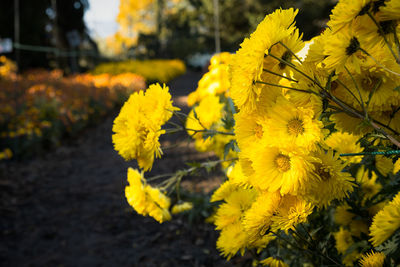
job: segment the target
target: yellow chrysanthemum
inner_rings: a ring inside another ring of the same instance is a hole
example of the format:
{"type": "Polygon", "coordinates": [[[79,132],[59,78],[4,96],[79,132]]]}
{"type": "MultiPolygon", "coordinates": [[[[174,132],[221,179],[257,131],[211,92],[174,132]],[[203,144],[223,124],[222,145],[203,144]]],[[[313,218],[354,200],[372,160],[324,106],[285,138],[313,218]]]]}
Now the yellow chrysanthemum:
{"type": "Polygon", "coordinates": [[[384,263],[385,257],[386,257],[384,253],[371,251],[371,252],[364,254],[359,261],[361,267],[382,267],[384,263]]]}
{"type": "Polygon", "coordinates": [[[338,113],[332,114],[329,119],[335,123],[336,130],[337,129],[343,132],[348,132],[357,135],[363,135],[367,133],[372,131],[373,129],[371,126],[361,119],[350,116],[348,114],[341,112],[342,113],[338,113]]]}
{"type": "Polygon", "coordinates": [[[390,172],[391,173],[394,167],[394,165],[391,159],[386,157],[382,155],[377,155],[375,158],[375,165],[378,170],[383,176],[387,176],[390,172]]]}
{"type": "Polygon", "coordinates": [[[202,100],[206,97],[210,95],[216,95],[226,93],[230,86],[229,75],[229,64],[231,60],[232,54],[225,52],[218,54],[214,55],[210,60],[209,71],[203,75],[198,84],[197,90],[189,94],[187,100],[188,106],[192,106],[202,100]]]}
{"type": "Polygon", "coordinates": [[[394,164],[393,170],[393,174],[397,174],[400,170],[400,157],[394,164]]]}
{"type": "Polygon", "coordinates": [[[330,17],[330,21],[328,22],[328,26],[333,29],[338,30],[345,26],[354,20],[358,16],[366,14],[361,12],[366,8],[369,9],[369,4],[373,0],[340,0],[334,8],[330,17]]]}
{"type": "Polygon", "coordinates": [[[165,195],[157,188],[154,188],[149,185],[142,184],[143,175],[135,169],[129,168],[128,171],[128,179],[129,185],[125,189],[125,194],[128,202],[136,211],[138,213],[144,216],[148,215],[152,217],[161,223],[171,219],[171,216],[168,210],[170,205],[170,199],[165,195]]]}
{"type": "Polygon", "coordinates": [[[176,214],[184,212],[192,209],[193,207],[193,203],[189,202],[184,202],[176,204],[172,207],[171,213],[172,211],[172,214],[176,214]]]}
{"type": "Polygon", "coordinates": [[[227,171],[227,177],[228,177],[230,182],[237,185],[241,186],[245,188],[249,187],[248,177],[243,173],[242,167],[240,163],[238,161],[234,166],[230,166],[227,171]]]}
{"type": "MultiPolygon", "coordinates": [[[[331,148],[337,151],[341,154],[348,153],[357,153],[361,152],[365,149],[361,147],[359,143],[357,143],[360,138],[360,136],[344,132],[338,132],[340,131],[332,133],[327,139],[326,137],[325,144],[327,145],[331,148]]],[[[352,156],[350,157],[343,157],[342,159],[347,161],[349,163],[357,163],[361,162],[362,158],[362,156],[352,156]]]]}
{"type": "Polygon", "coordinates": [[[350,231],[347,230],[342,227],[340,227],[339,231],[333,234],[336,241],[336,247],[337,251],[341,254],[344,254],[349,247],[354,243],[354,241],[351,235],[350,231]]]}
{"type": "Polygon", "coordinates": [[[368,170],[363,167],[365,166],[361,166],[358,170],[356,176],[356,182],[360,184],[362,192],[363,203],[368,200],[372,198],[374,196],[382,189],[382,185],[378,182],[376,181],[378,177],[374,171],[369,172],[368,170]],[[371,174],[371,178],[369,178],[369,173],[371,174]]]}
{"type": "Polygon", "coordinates": [[[272,108],[269,113],[269,119],[266,121],[263,138],[265,143],[269,146],[278,146],[281,148],[285,148],[290,149],[294,147],[308,151],[314,150],[317,144],[323,137],[320,129],[323,127],[322,123],[314,118],[314,111],[310,108],[296,107],[289,101],[281,97],[280,97],[272,108]]]}
{"type": "Polygon", "coordinates": [[[310,201],[315,205],[319,207],[325,207],[329,205],[332,200],[336,199],[341,200],[346,197],[353,191],[353,185],[354,178],[352,178],[350,173],[342,171],[345,166],[339,158],[337,154],[335,156],[332,150],[325,151],[320,149],[313,155],[321,161],[314,163],[313,179],[308,183],[304,197],[310,201]]]}
{"type": "Polygon", "coordinates": [[[251,243],[255,242],[263,237],[267,231],[270,227],[272,222],[272,217],[276,211],[280,203],[281,197],[279,192],[270,193],[264,192],[257,197],[256,201],[252,204],[251,208],[247,210],[244,217],[243,222],[244,227],[251,243]]]}
{"type": "Polygon", "coordinates": [[[253,189],[248,189],[238,188],[237,190],[233,191],[230,195],[225,198],[225,202],[220,205],[216,213],[215,220],[216,229],[220,230],[224,229],[227,225],[232,224],[239,221],[243,215],[244,212],[250,208],[257,196],[257,192],[253,189]]]}
{"type": "Polygon", "coordinates": [[[200,130],[211,129],[212,126],[220,121],[223,115],[222,111],[224,104],[219,102],[219,97],[217,96],[211,95],[204,98],[199,104],[199,105],[192,109],[187,118],[186,123],[186,127],[190,135],[194,135],[194,138],[202,138],[202,133],[196,133],[190,130],[200,130]]]}
{"type": "Polygon", "coordinates": [[[299,33],[298,29],[295,29],[291,34],[279,41],[283,43],[283,45],[279,43],[272,46],[269,50],[263,64],[263,69],[266,69],[268,74],[270,70],[275,73],[288,75],[290,68],[284,62],[280,62],[276,59],[271,56],[277,57],[288,62],[292,63],[294,57],[292,53],[298,53],[304,47],[304,43],[301,38],[303,37],[299,33]]]}
{"type": "Polygon", "coordinates": [[[177,110],[172,104],[171,98],[168,87],[157,84],[150,86],[148,90],[144,94],[142,91],[133,93],[125,103],[121,109],[119,114],[114,121],[112,138],[115,150],[126,160],[136,159],[140,167],[146,170],[151,169],[155,156],[160,157],[162,153],[160,146],[159,139],[160,135],[166,132],[160,128],[172,115],[172,111],[177,110]]]}
{"type": "Polygon", "coordinates": [[[390,202],[380,211],[373,217],[373,221],[370,230],[371,241],[374,247],[378,246],[388,239],[400,226],[400,193],[398,193],[391,202],[390,202]]]}
{"type": "Polygon", "coordinates": [[[340,31],[335,33],[325,35],[324,38],[327,38],[324,48],[324,53],[327,57],[323,61],[327,69],[331,71],[335,70],[339,72],[343,71],[345,66],[346,67],[359,73],[360,71],[361,58],[365,57],[360,50],[361,45],[360,43],[359,36],[353,31],[348,26],[340,31]]]}
{"type": "Polygon", "coordinates": [[[216,189],[211,197],[210,202],[214,202],[223,200],[226,198],[233,192],[239,188],[236,184],[233,183],[229,180],[228,180],[223,183],[216,189]]]}
{"type": "Polygon", "coordinates": [[[399,20],[400,18],[400,5],[399,1],[395,0],[388,0],[390,1],[385,1],[384,5],[380,7],[379,12],[380,10],[379,17],[380,19],[385,20],[399,20]]]}
{"type": "Polygon", "coordinates": [[[266,118],[257,112],[253,112],[249,113],[242,110],[234,115],[235,121],[235,133],[237,142],[240,150],[245,153],[253,150],[253,148],[261,145],[263,141],[264,130],[265,126],[266,118]]]}
{"type": "Polygon", "coordinates": [[[296,225],[307,221],[307,218],[313,211],[314,206],[306,201],[301,199],[296,196],[288,195],[282,196],[281,202],[277,210],[272,218],[271,230],[275,232],[282,230],[286,232],[290,229],[293,230],[296,225]]]}
{"type": "Polygon", "coordinates": [[[246,247],[248,244],[248,237],[241,223],[236,221],[235,223],[227,225],[220,233],[219,237],[217,241],[217,247],[221,252],[221,254],[229,260],[233,256],[239,251],[243,255],[246,247]]]}
{"type": "Polygon", "coordinates": [[[162,125],[171,118],[173,114],[172,112],[180,109],[173,106],[171,96],[169,92],[169,89],[164,83],[162,88],[159,84],[151,84],[145,93],[145,97],[142,104],[146,113],[146,117],[152,120],[159,121],[162,125]]]}
{"type": "Polygon", "coordinates": [[[277,10],[273,13],[266,16],[262,22],[258,25],[256,30],[251,34],[250,38],[243,41],[240,48],[233,57],[231,68],[231,86],[230,90],[231,96],[237,106],[241,109],[246,109],[250,111],[254,111],[263,86],[255,82],[261,78],[263,66],[264,58],[270,47],[274,44],[289,36],[295,29],[293,24],[294,18],[298,11],[291,9],[287,10],[277,10]]]}
{"type": "Polygon", "coordinates": [[[356,215],[350,212],[350,207],[346,204],[338,206],[335,210],[334,217],[335,222],[338,224],[345,226],[350,224],[356,215]]]}
{"type": "Polygon", "coordinates": [[[277,258],[269,257],[259,262],[264,266],[275,267],[289,267],[288,263],[287,265],[283,260],[277,258]]]}
{"type": "Polygon", "coordinates": [[[399,77],[388,72],[374,62],[362,64],[360,71],[360,73],[353,73],[351,78],[349,75],[341,75],[340,80],[348,87],[339,86],[335,92],[335,95],[342,98],[345,102],[352,104],[356,109],[361,110],[361,106],[358,102],[360,99],[360,94],[363,103],[369,102],[368,107],[368,111],[383,111],[390,110],[392,106],[398,105],[400,100],[398,91],[393,90],[400,81],[399,77]],[[356,96],[357,100],[353,97],[356,96]]]}
{"type": "Polygon", "coordinates": [[[343,257],[342,261],[345,266],[348,267],[353,267],[355,263],[361,256],[361,254],[357,251],[359,250],[355,250],[343,257]]]}
{"type": "Polygon", "coordinates": [[[254,175],[249,177],[249,183],[258,188],[272,192],[279,191],[283,194],[296,194],[304,190],[310,177],[310,173],[313,168],[313,162],[318,160],[308,155],[304,155],[300,149],[291,151],[285,150],[275,147],[262,147],[252,153],[251,159],[254,163],[252,165],[255,171],[254,175]]]}

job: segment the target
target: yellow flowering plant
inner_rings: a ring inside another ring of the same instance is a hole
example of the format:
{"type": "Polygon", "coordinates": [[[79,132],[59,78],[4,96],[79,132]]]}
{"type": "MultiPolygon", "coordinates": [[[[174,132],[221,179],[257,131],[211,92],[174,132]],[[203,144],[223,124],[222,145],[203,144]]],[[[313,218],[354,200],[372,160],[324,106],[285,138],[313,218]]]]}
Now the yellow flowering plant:
{"type": "MultiPolygon", "coordinates": [[[[184,131],[193,139],[199,152],[214,152],[219,160],[192,165],[175,173],[149,178],[157,192],[168,194],[175,190],[173,202],[183,203],[179,191],[181,179],[199,169],[220,166],[226,175],[226,179],[212,195],[210,201],[215,204],[215,212],[207,221],[213,223],[219,233],[217,248],[228,260],[238,255],[251,254],[255,265],[278,266],[381,266],[400,262],[400,158],[400,47],[399,36],[400,2],[396,0],[340,0],[334,8],[324,32],[307,42],[302,41],[302,35],[295,25],[295,17],[299,11],[292,9],[280,9],[266,16],[249,38],[245,38],[235,54],[223,53],[213,56],[208,71],[199,82],[197,90],[188,96],[188,105],[193,108],[187,116],[172,106],[167,86],[153,85],[144,93],[136,93],[131,98],[155,97],[138,101],[128,100],[115,121],[113,138],[116,150],[124,157],[137,160],[139,167],[146,171],[155,163],[154,159],[162,155],[158,138],[162,134],[184,131]],[[167,121],[175,115],[180,123],[167,121]],[[155,127],[153,116],[160,116],[155,127]],[[157,86],[158,93],[149,93],[157,86]],[[155,107],[145,110],[150,103],[155,107]],[[120,117],[130,117],[121,121],[120,117]]],[[[140,213],[155,201],[151,199],[132,202],[134,191],[129,191],[128,202],[140,213]]],[[[160,218],[146,213],[161,222],[160,218]]]]}

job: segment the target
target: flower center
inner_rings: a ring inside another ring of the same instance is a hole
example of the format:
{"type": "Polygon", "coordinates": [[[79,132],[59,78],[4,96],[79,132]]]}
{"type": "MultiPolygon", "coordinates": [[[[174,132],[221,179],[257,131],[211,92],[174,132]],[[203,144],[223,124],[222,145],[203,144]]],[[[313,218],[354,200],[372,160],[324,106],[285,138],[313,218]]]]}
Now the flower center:
{"type": "Polygon", "coordinates": [[[320,178],[324,181],[326,181],[330,179],[331,177],[331,168],[323,165],[319,163],[317,163],[316,166],[316,172],[320,178]]]}
{"type": "Polygon", "coordinates": [[[379,86],[379,83],[382,81],[377,77],[370,77],[366,76],[368,77],[363,78],[361,84],[363,89],[369,92],[372,92],[373,90],[377,90],[379,86]],[[377,88],[375,88],[376,86],[377,88]]]}
{"type": "MultiPolygon", "coordinates": [[[[389,21],[383,21],[378,23],[380,24],[383,34],[386,35],[395,32],[395,30],[397,26],[397,22],[394,20],[387,20],[389,21]]],[[[381,33],[378,29],[377,31],[380,36],[381,34],[381,33]]]]}
{"type": "Polygon", "coordinates": [[[290,158],[288,156],[281,154],[279,154],[275,159],[275,164],[278,169],[282,172],[287,172],[291,167],[290,162],[290,158]]]}
{"type": "Polygon", "coordinates": [[[289,134],[297,136],[298,135],[303,133],[304,132],[303,121],[297,118],[295,118],[288,122],[287,127],[287,131],[288,129],[289,134]]]}
{"type": "Polygon", "coordinates": [[[355,37],[353,37],[350,41],[350,43],[348,47],[346,49],[346,54],[349,56],[353,54],[358,51],[359,47],[360,49],[360,44],[357,38],[355,37]]]}
{"type": "Polygon", "coordinates": [[[257,124],[256,125],[254,129],[255,135],[255,136],[260,139],[261,137],[262,139],[263,134],[263,130],[261,125],[257,124]]]}
{"type": "MultiPolygon", "coordinates": [[[[285,61],[290,62],[291,58],[291,53],[289,51],[285,51],[282,56],[281,59],[285,61]]],[[[286,63],[282,62],[281,63],[280,61],[279,66],[282,71],[286,66],[286,63]]]]}

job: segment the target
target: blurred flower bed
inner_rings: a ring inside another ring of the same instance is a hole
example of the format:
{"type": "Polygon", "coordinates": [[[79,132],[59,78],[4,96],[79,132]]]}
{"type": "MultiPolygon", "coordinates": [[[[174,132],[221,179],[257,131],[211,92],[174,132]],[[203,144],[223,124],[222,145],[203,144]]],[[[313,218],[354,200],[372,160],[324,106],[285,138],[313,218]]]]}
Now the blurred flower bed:
{"type": "Polygon", "coordinates": [[[149,83],[153,82],[157,82],[166,83],[178,76],[182,75],[186,71],[186,67],[183,61],[176,59],[169,60],[161,59],[157,59],[153,60],[131,60],[127,61],[117,62],[104,63],[97,66],[91,73],[95,75],[106,73],[114,75],[125,73],[135,73],[140,75],[144,77],[149,83]]]}
{"type": "Polygon", "coordinates": [[[59,144],[62,137],[67,136],[74,136],[87,126],[97,122],[102,116],[117,106],[122,104],[132,92],[144,89],[146,84],[145,80],[142,76],[131,73],[126,73],[117,75],[103,74],[99,75],[87,74],[82,74],[64,77],[60,70],[49,71],[43,70],[33,70],[17,76],[15,64],[3,56],[0,61],[0,160],[15,157],[19,158],[32,156],[51,146],[59,144]]]}

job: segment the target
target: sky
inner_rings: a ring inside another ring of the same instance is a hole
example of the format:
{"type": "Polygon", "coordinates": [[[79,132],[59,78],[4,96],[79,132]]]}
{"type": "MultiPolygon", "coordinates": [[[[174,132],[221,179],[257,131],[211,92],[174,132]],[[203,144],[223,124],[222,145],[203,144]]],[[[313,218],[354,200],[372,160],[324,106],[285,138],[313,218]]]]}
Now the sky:
{"type": "Polygon", "coordinates": [[[118,14],[119,4],[119,0],[89,0],[90,8],[86,11],[84,19],[85,19],[87,27],[88,27],[92,37],[97,38],[103,38],[109,36],[113,34],[117,31],[118,27],[116,20],[118,14]]]}

